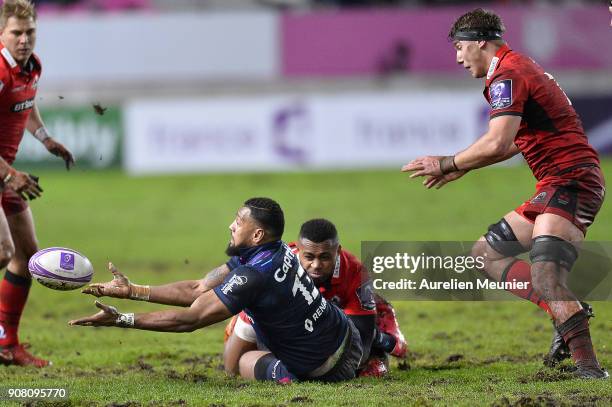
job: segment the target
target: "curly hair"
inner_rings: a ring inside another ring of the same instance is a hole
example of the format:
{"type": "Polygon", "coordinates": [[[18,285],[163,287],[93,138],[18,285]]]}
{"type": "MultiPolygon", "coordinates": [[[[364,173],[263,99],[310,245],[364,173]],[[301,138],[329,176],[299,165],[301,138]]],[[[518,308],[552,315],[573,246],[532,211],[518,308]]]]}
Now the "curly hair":
{"type": "Polygon", "coordinates": [[[501,34],[505,32],[505,27],[500,17],[496,14],[490,11],[481,8],[477,8],[464,14],[455,21],[448,35],[449,39],[453,40],[457,32],[467,30],[471,30],[485,32],[498,32],[501,34]]]}
{"type": "Polygon", "coordinates": [[[321,243],[330,240],[337,243],[338,237],[337,229],[334,224],[326,219],[320,218],[318,219],[312,219],[302,224],[299,234],[299,238],[304,238],[316,243],[321,243]]]}

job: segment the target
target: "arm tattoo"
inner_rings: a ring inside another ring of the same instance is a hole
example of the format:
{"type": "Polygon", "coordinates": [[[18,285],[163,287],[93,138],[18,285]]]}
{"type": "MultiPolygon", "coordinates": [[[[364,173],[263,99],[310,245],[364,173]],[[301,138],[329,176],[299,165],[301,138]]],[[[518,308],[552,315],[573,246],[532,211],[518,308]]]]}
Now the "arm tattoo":
{"type": "Polygon", "coordinates": [[[209,272],[204,278],[204,281],[208,287],[212,288],[217,286],[222,283],[224,279],[229,272],[230,271],[227,265],[223,264],[209,272]]]}

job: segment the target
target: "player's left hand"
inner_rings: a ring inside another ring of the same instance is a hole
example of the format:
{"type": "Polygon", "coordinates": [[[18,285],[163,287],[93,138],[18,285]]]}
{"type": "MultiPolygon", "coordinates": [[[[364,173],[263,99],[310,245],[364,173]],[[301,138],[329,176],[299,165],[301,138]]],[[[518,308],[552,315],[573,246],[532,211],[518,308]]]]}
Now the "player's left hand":
{"type": "Polygon", "coordinates": [[[51,136],[43,141],[43,144],[47,149],[50,153],[61,158],[65,161],[66,169],[69,170],[74,164],[74,158],[71,152],[65,147],[60,143],[55,141],[51,136]]]}
{"type": "Polygon", "coordinates": [[[460,178],[468,172],[466,171],[456,171],[440,176],[429,176],[422,184],[428,189],[434,188],[439,189],[448,183],[460,178]]]}
{"type": "Polygon", "coordinates": [[[443,175],[440,163],[441,156],[424,156],[413,160],[407,164],[402,167],[401,172],[409,172],[414,171],[410,176],[410,178],[425,176],[441,176],[443,175]]]}
{"type": "Polygon", "coordinates": [[[118,318],[120,314],[116,307],[108,306],[97,301],[95,301],[96,307],[102,310],[91,316],[69,321],[69,325],[94,326],[115,326],[118,318]]]}

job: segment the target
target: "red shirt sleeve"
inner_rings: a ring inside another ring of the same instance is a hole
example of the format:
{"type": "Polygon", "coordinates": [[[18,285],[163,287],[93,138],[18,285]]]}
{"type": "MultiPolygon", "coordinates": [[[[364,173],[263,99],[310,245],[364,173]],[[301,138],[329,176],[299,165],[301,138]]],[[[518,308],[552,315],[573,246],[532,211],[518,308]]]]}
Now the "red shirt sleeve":
{"type": "Polygon", "coordinates": [[[349,279],[344,293],[346,300],[343,310],[347,315],[376,315],[376,310],[372,284],[366,269],[363,266],[353,255],[344,252],[341,254],[344,258],[340,259],[345,261],[346,268],[344,269],[346,273],[343,277],[349,279]]]}
{"type": "Polygon", "coordinates": [[[491,119],[498,116],[505,115],[510,115],[523,116],[525,105],[528,99],[529,95],[527,84],[524,75],[520,75],[516,70],[503,70],[496,74],[491,81],[488,90],[487,99],[491,107],[490,114],[491,119]]]}

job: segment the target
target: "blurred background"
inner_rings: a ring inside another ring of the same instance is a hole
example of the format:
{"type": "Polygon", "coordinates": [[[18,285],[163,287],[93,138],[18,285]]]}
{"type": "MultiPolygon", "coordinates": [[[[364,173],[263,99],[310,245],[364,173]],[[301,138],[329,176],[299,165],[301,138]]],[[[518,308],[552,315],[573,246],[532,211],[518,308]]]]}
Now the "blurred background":
{"type": "MultiPolygon", "coordinates": [[[[38,101],[51,132],[73,149],[81,169],[120,168],[133,175],[179,173],[396,168],[420,153],[451,153],[465,146],[485,131],[488,110],[482,94],[482,80],[474,80],[454,63],[455,53],[446,35],[455,18],[478,5],[500,13],[508,29],[505,37],[513,49],[530,55],[560,82],[581,115],[592,144],[603,154],[612,153],[612,30],[606,1],[497,1],[479,2],[436,0],[39,0],[39,29],[37,51],[44,64],[38,101]]],[[[54,162],[35,139],[26,136],[18,160],[26,169],[54,162]]]]}

